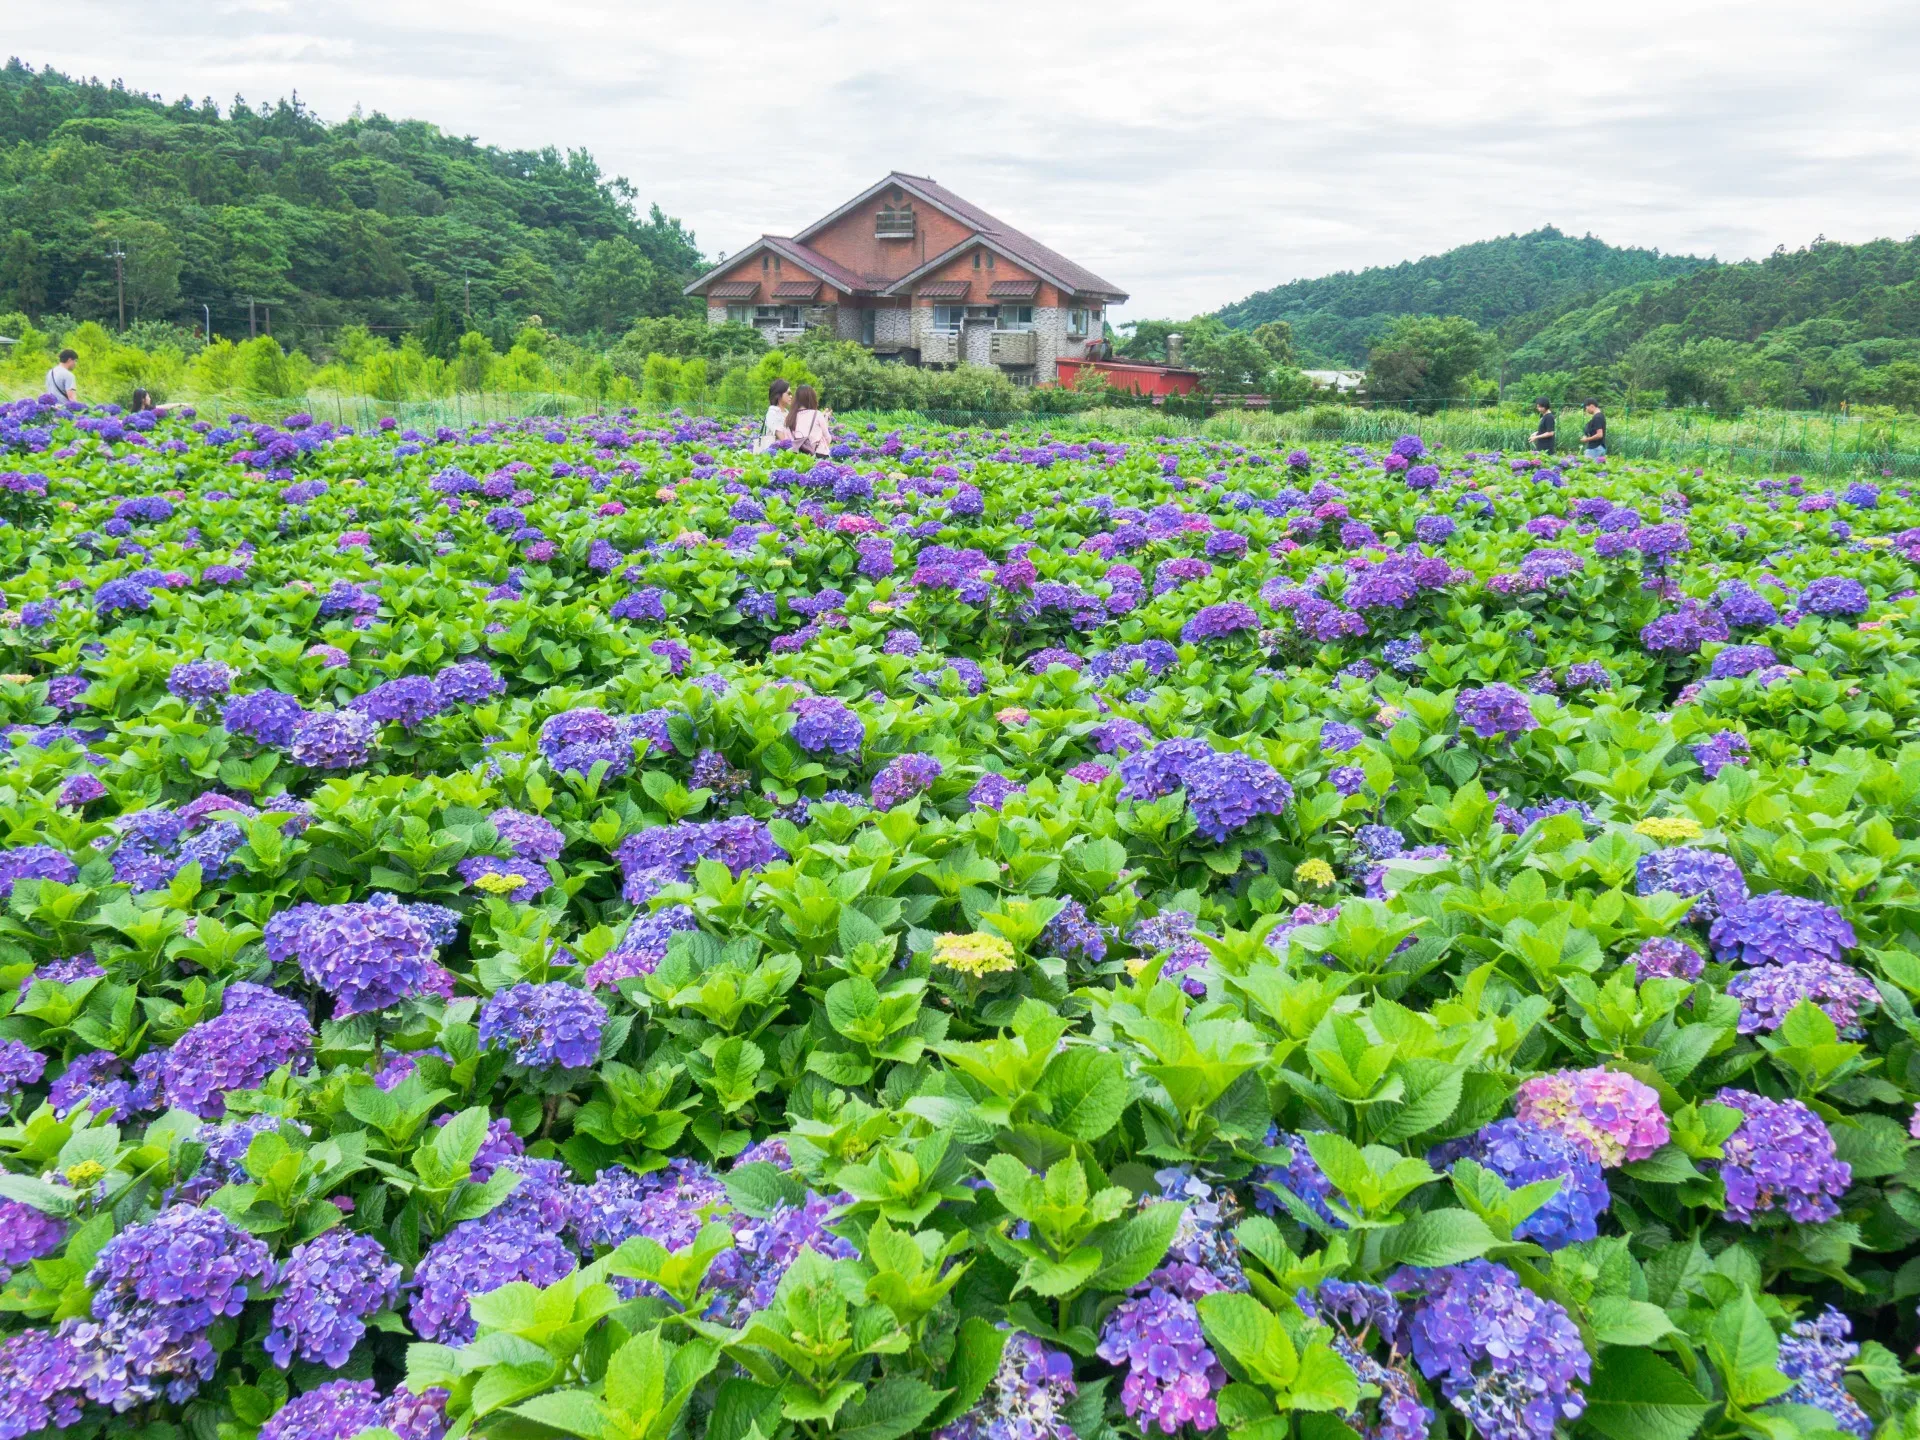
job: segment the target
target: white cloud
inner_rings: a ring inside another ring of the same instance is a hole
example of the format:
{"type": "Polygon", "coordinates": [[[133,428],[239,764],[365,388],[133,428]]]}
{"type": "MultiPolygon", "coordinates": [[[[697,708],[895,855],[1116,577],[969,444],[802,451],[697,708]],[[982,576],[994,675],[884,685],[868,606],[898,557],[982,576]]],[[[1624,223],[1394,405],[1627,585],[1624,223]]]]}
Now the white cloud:
{"type": "Polygon", "coordinates": [[[1920,19],[1910,0],[1746,0],[1618,0],[1609,6],[1538,6],[1511,0],[1352,0],[1342,5],[1213,0],[1173,7],[1160,0],[972,0],[958,7],[846,0],[818,9],[719,1],[636,4],[607,0],[323,0],[68,0],[57,6],[12,6],[7,45],[27,60],[163,93],[267,100],[295,91],[326,119],[362,105],[507,147],[583,147],[693,229],[710,253],[800,226],[894,167],[931,175],[1132,291],[1126,315],[1188,314],[1288,279],[1427,255],[1463,242],[1549,223],[1619,242],[1739,258],[1826,236],[1850,241],[1920,229],[1920,108],[1911,104],[1920,19]]]}

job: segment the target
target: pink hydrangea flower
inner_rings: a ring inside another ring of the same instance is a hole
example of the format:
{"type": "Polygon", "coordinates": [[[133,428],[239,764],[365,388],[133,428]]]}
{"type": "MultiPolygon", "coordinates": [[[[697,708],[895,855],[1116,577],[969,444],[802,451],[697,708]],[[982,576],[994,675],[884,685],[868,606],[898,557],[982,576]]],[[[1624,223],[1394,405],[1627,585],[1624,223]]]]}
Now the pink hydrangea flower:
{"type": "Polygon", "coordinates": [[[621,502],[609,500],[597,507],[596,514],[605,517],[616,517],[626,514],[626,507],[621,502]]]}
{"type": "Polygon", "coordinates": [[[1519,1088],[1515,1112],[1518,1119],[1551,1129],[1582,1145],[1604,1169],[1648,1158],[1669,1140],[1669,1128],[1656,1091],[1628,1074],[1597,1067],[1578,1071],[1561,1071],[1528,1079],[1519,1088]]]}

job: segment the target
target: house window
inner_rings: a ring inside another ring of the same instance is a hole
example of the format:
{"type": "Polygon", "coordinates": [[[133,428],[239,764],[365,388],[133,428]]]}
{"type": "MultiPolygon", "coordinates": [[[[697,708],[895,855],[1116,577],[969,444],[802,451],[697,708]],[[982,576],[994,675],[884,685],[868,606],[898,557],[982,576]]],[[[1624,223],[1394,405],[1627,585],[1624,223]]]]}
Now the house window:
{"type": "Polygon", "coordinates": [[[954,305],[941,305],[937,304],[933,307],[933,327],[936,332],[951,333],[959,333],[966,315],[966,307],[954,305]]]}
{"type": "Polygon", "coordinates": [[[995,257],[992,251],[986,252],[986,268],[990,271],[995,268],[995,257]]]}
{"type": "Polygon", "coordinates": [[[764,253],[762,254],[762,265],[763,273],[769,269],[770,263],[770,256],[764,253]]]}
{"type": "Polygon", "coordinates": [[[762,305],[755,307],[754,323],[759,326],[770,326],[782,329],[801,329],[801,308],[796,306],[762,305]]]}
{"type": "Polygon", "coordinates": [[[1033,329],[1033,305],[1004,304],[999,307],[998,322],[998,329],[1024,331],[1033,329]]]}
{"type": "Polygon", "coordinates": [[[982,268],[982,253],[977,250],[973,253],[972,262],[973,269],[977,271],[982,268]]]}
{"type": "Polygon", "coordinates": [[[1068,322],[1067,333],[1070,338],[1084,338],[1089,332],[1089,312],[1084,308],[1070,308],[1068,312],[1068,322]]]}
{"type": "Polygon", "coordinates": [[[726,320],[727,324],[744,325],[752,323],[754,316],[754,307],[743,304],[730,304],[726,307],[726,320]]]}
{"type": "Polygon", "coordinates": [[[974,305],[966,307],[966,319],[970,322],[985,322],[991,324],[997,324],[999,316],[999,307],[991,305],[974,305]]]}
{"type": "Polygon", "coordinates": [[[861,344],[871,347],[876,343],[876,311],[870,307],[861,311],[861,344]]]}

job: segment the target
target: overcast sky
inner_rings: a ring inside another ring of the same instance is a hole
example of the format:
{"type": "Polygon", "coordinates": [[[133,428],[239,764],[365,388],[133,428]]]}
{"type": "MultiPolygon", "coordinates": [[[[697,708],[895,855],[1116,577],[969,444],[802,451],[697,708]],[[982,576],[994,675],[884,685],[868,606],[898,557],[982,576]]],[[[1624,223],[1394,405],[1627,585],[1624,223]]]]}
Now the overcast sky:
{"type": "Polygon", "coordinates": [[[376,108],[505,147],[582,147],[692,229],[709,255],[803,226],[893,169],[928,174],[1132,292],[1118,319],[1193,314],[1283,281],[1433,254],[1464,242],[1550,224],[1615,242],[1740,259],[1814,239],[1903,238],[1920,228],[1920,5],[1914,0],[1615,0],[1575,5],[1433,0],[1114,0],[1069,5],[1052,0],[828,0],[816,5],[620,0],[7,0],[5,46],[23,59],[173,97],[268,100],[296,91],[325,120],[376,108]]]}

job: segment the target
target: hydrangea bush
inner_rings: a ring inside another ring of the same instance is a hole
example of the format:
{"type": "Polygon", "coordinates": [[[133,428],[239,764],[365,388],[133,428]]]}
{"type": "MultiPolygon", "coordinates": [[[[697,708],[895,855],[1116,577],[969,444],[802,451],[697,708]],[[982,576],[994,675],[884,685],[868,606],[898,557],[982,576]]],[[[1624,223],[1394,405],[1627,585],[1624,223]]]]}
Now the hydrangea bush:
{"type": "Polygon", "coordinates": [[[1218,441],[850,424],[829,457],[755,452],[753,426],[631,412],[434,427],[179,411],[148,421],[33,402],[0,407],[0,465],[31,522],[0,527],[0,700],[9,737],[0,926],[0,1440],[45,1433],[346,1440],[363,1432],[744,1440],[1097,1440],[1177,1435],[1664,1439],[1915,1434],[1920,1283],[1920,889],[1920,502],[1892,480],[1810,498],[1803,481],[1392,444],[1280,450],[1218,441]]]}

